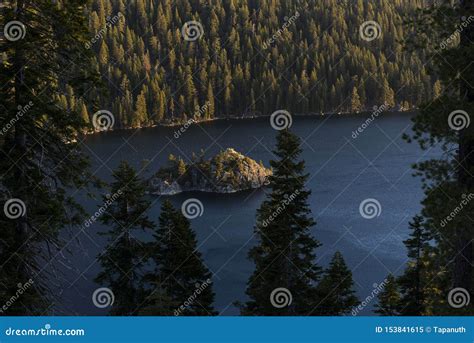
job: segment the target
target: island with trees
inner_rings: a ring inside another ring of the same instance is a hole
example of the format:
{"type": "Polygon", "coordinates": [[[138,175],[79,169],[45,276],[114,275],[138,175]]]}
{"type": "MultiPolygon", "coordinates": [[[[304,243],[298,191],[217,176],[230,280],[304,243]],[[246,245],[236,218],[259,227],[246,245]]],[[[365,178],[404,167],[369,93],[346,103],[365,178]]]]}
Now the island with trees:
{"type": "Polygon", "coordinates": [[[266,168],[261,161],[258,163],[254,160],[241,154],[232,148],[228,148],[207,160],[202,156],[198,158],[194,153],[191,163],[187,163],[181,158],[177,158],[173,155],[169,156],[167,166],[160,168],[158,172],[150,179],[149,184],[150,193],[160,195],[171,195],[187,191],[197,191],[221,193],[233,193],[239,191],[259,188],[267,184],[268,178],[272,173],[271,169],[266,168]]]}

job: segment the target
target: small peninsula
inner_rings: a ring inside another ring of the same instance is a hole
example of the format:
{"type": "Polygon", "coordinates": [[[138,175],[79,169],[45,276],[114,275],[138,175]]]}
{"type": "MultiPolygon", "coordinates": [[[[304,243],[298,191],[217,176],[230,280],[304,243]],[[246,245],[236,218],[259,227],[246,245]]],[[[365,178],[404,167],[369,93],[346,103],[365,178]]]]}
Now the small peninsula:
{"type": "Polygon", "coordinates": [[[259,188],[267,184],[268,177],[272,174],[272,171],[264,166],[262,162],[259,163],[252,159],[238,152],[231,148],[229,148],[208,159],[194,157],[192,163],[186,164],[181,158],[177,158],[170,154],[168,161],[168,165],[159,169],[157,173],[149,180],[149,189],[151,194],[160,195],[172,195],[188,191],[198,191],[220,193],[232,193],[240,191],[259,188]]]}

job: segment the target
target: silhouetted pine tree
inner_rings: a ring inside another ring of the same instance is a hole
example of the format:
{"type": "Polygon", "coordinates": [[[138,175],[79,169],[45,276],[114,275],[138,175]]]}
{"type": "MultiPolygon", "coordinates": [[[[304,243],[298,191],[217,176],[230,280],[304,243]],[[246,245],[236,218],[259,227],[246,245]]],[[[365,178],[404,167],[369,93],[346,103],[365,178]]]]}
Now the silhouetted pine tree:
{"type": "Polygon", "coordinates": [[[153,289],[151,294],[145,300],[147,305],[142,307],[142,308],[139,312],[140,315],[161,316],[170,316],[174,315],[181,304],[177,302],[172,300],[171,298],[163,288],[161,284],[152,284],[153,289]]]}
{"type": "Polygon", "coordinates": [[[355,295],[353,288],[354,283],[352,277],[352,273],[348,268],[340,252],[336,252],[318,287],[321,300],[317,310],[316,310],[318,314],[332,316],[348,314],[353,308],[359,304],[359,300],[355,295]]]}
{"type": "Polygon", "coordinates": [[[425,300],[425,284],[431,280],[426,280],[426,267],[424,264],[424,259],[430,247],[429,243],[430,239],[430,234],[425,230],[422,216],[415,216],[413,222],[410,223],[410,229],[411,231],[410,238],[404,241],[408,251],[408,256],[410,260],[404,273],[398,280],[401,296],[401,314],[412,316],[416,316],[424,314],[425,300]]]}
{"type": "MultiPolygon", "coordinates": [[[[150,244],[151,257],[155,260],[156,268],[154,273],[148,276],[161,292],[167,296],[173,305],[177,305],[175,309],[187,302],[189,304],[179,314],[191,316],[200,315],[205,316],[217,314],[213,307],[214,295],[210,281],[211,274],[203,262],[201,255],[197,250],[197,243],[195,234],[190,227],[188,219],[179,211],[174,208],[169,200],[165,200],[162,206],[159,221],[159,227],[154,234],[154,242],[150,244]]],[[[155,298],[147,299],[147,308],[158,308],[159,304],[155,298]]]]}
{"type": "Polygon", "coordinates": [[[299,138],[286,129],[279,132],[275,153],[279,160],[269,162],[273,169],[273,174],[270,178],[270,184],[271,192],[258,210],[255,232],[259,240],[259,245],[251,249],[248,256],[256,265],[256,269],[248,281],[247,294],[250,300],[240,306],[242,315],[309,315],[318,302],[315,286],[321,276],[321,267],[315,264],[315,249],[320,246],[319,242],[311,236],[310,229],[315,223],[311,216],[311,212],[308,203],[310,192],[306,190],[305,185],[308,175],[304,173],[304,161],[298,160],[301,151],[299,138]],[[288,306],[281,308],[274,307],[270,298],[273,291],[278,288],[286,288],[292,295],[292,302],[288,306]]]}
{"type": "Polygon", "coordinates": [[[114,294],[115,300],[111,313],[117,315],[136,315],[143,300],[142,280],[143,276],[141,270],[146,260],[144,243],[135,236],[138,230],[154,228],[154,224],[148,218],[146,212],[150,205],[149,201],[145,199],[145,187],[143,182],[136,174],[135,170],[126,162],[122,161],[117,169],[113,174],[114,180],[111,185],[111,196],[104,196],[104,203],[111,201],[110,205],[106,207],[104,214],[99,218],[102,223],[109,226],[109,230],[103,234],[109,237],[109,243],[105,250],[98,258],[103,268],[102,272],[94,280],[101,285],[109,287],[114,294]]]}
{"type": "Polygon", "coordinates": [[[396,278],[390,274],[387,278],[383,291],[378,295],[379,303],[375,305],[375,309],[374,312],[379,314],[383,316],[396,316],[400,314],[400,295],[396,278]]]}

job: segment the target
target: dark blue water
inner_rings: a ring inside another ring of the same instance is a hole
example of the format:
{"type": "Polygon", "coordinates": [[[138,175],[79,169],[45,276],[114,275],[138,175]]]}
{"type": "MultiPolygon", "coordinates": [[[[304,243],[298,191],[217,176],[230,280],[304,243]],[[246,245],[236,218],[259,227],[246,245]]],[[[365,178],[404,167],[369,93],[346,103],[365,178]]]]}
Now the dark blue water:
{"type": "MultiPolygon", "coordinates": [[[[411,164],[420,160],[438,156],[436,151],[421,151],[416,144],[408,144],[401,139],[403,133],[410,132],[411,120],[409,114],[392,114],[377,118],[356,140],[350,136],[366,120],[365,116],[335,117],[294,117],[292,129],[303,141],[302,157],[306,162],[306,171],[311,175],[307,186],[312,192],[310,204],[317,223],[312,232],[323,245],[317,252],[317,262],[325,266],[335,251],[341,251],[353,273],[357,292],[361,300],[373,291],[374,283],[380,284],[388,273],[401,273],[406,261],[406,251],[402,241],[407,237],[409,220],[419,211],[422,194],[419,180],[412,176],[411,164]],[[380,216],[373,219],[364,219],[359,212],[359,204],[366,198],[375,198],[380,202],[382,210],[380,216]]],[[[258,161],[262,160],[266,166],[272,157],[276,132],[270,125],[268,117],[258,119],[219,121],[189,127],[178,139],[174,137],[178,128],[164,127],[106,133],[87,137],[83,143],[84,149],[91,157],[94,174],[109,181],[112,171],[123,158],[140,170],[144,159],[149,161],[148,168],[141,173],[145,178],[164,164],[170,153],[190,160],[192,152],[199,152],[202,148],[208,156],[230,146],[258,161]]],[[[246,281],[254,269],[247,257],[248,250],[258,242],[252,234],[256,210],[265,197],[264,189],[233,194],[186,193],[170,197],[177,206],[190,197],[198,198],[204,205],[204,215],[192,221],[205,262],[212,273],[216,295],[216,308],[224,315],[239,314],[232,303],[237,300],[245,300],[246,281]]],[[[57,314],[107,314],[106,310],[97,309],[92,303],[91,294],[99,286],[92,281],[101,267],[95,258],[104,246],[104,238],[96,234],[104,227],[96,223],[68,245],[70,253],[65,252],[57,264],[66,274],[57,281],[60,306],[56,304],[57,314]]],[[[156,221],[163,198],[152,196],[153,206],[148,215],[156,221]]],[[[92,214],[100,202],[80,198],[92,214]]],[[[371,301],[361,314],[370,314],[375,301],[371,301]]]]}

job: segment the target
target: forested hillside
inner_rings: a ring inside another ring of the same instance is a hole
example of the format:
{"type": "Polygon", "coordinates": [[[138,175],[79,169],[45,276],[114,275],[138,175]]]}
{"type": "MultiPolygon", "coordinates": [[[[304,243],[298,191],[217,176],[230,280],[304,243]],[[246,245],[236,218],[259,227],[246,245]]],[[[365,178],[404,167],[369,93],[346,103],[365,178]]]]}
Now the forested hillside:
{"type": "Polygon", "coordinates": [[[258,114],[269,115],[276,109],[285,108],[293,113],[358,111],[387,103],[389,107],[411,108],[432,96],[434,81],[425,70],[422,56],[409,53],[402,49],[401,41],[406,34],[402,25],[402,17],[413,9],[418,1],[398,0],[369,1],[359,0],[193,0],[186,1],[158,0],[94,0],[90,9],[91,47],[96,53],[96,62],[110,93],[104,96],[89,92],[89,99],[76,99],[69,88],[62,99],[64,106],[79,109],[85,118],[91,120],[93,113],[102,108],[114,113],[116,127],[137,127],[169,122],[181,122],[192,117],[197,119],[258,114]],[[377,22],[381,27],[380,37],[370,41],[362,39],[359,32],[360,24],[370,20],[377,22]],[[203,30],[196,33],[201,36],[193,41],[183,37],[182,26],[189,21],[199,21],[203,30]]]}

